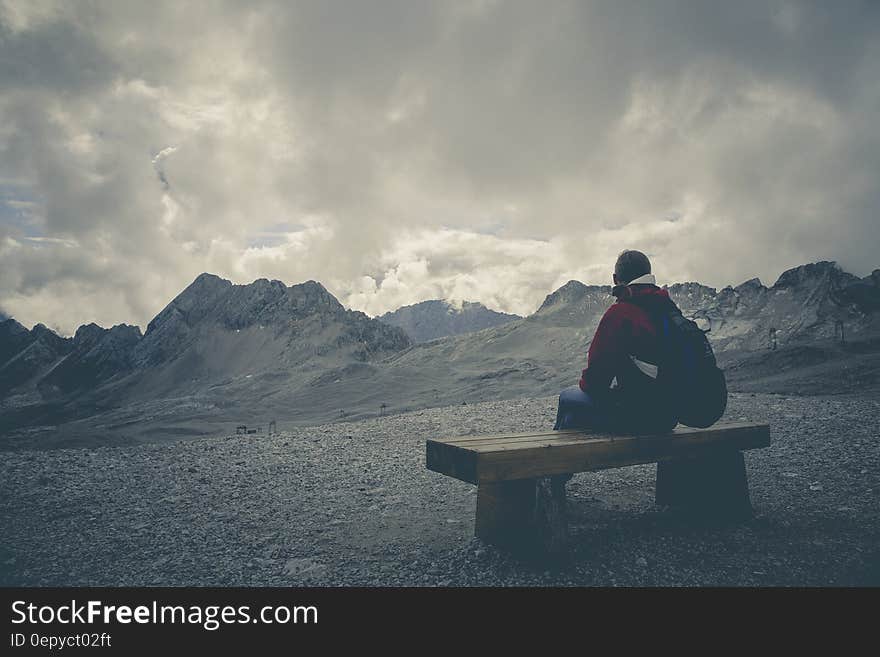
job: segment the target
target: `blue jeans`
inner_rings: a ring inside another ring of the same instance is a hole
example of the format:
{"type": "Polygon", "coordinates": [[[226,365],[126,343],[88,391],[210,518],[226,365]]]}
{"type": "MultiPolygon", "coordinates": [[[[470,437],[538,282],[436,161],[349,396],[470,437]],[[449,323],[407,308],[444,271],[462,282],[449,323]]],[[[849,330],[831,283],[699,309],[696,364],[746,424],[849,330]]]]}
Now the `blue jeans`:
{"type": "Polygon", "coordinates": [[[595,431],[617,433],[663,433],[672,430],[678,421],[663,403],[646,401],[637,407],[630,405],[629,410],[610,399],[603,403],[599,403],[576,385],[565,389],[560,393],[556,422],[553,430],[568,429],[591,429],[595,431]]]}
{"type": "Polygon", "coordinates": [[[560,394],[557,415],[554,430],[567,429],[607,429],[611,424],[611,418],[608,410],[602,408],[586,393],[582,391],[578,385],[574,385],[563,390],[560,394]]]}

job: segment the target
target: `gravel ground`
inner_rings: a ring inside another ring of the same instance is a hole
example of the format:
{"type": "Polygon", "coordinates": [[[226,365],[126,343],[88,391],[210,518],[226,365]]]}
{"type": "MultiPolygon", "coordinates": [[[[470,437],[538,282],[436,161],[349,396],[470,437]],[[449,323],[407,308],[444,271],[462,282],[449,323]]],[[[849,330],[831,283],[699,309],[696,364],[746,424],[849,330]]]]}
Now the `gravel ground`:
{"type": "Polygon", "coordinates": [[[653,503],[654,465],[576,475],[568,485],[573,548],[570,563],[556,566],[519,561],[472,538],[476,487],[424,469],[424,440],[429,437],[551,428],[555,413],[555,398],[500,401],[299,429],[274,436],[228,436],[165,444],[4,453],[0,467],[0,585],[172,585],[344,585],[626,585],[784,585],[880,585],[880,401],[875,397],[793,397],[744,393],[731,395],[726,420],[770,421],[772,447],[745,453],[756,518],[737,526],[699,526],[653,503]]]}

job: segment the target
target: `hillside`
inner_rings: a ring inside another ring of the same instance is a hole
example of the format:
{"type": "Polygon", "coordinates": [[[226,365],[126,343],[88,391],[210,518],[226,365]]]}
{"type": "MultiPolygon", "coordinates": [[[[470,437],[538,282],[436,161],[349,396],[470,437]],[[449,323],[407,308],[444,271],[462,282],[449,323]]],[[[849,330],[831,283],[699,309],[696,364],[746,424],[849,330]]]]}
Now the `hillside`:
{"type": "MultiPolygon", "coordinates": [[[[36,362],[28,377],[17,376],[4,399],[0,431],[25,439],[53,441],[60,433],[73,440],[127,440],[179,435],[199,435],[207,429],[200,422],[241,422],[267,406],[263,398],[304,385],[314,376],[345,365],[362,365],[411,345],[403,331],[344,308],[320,284],[312,281],[289,287],[280,282],[262,279],[248,285],[235,285],[214,275],[202,274],[151,321],[142,337],[136,327],[119,326],[108,330],[92,325],[79,328],[73,339],[59,339],[61,347],[36,362]]],[[[32,339],[23,352],[1,366],[0,375],[19,370],[18,361],[43,343],[32,339]]]]}

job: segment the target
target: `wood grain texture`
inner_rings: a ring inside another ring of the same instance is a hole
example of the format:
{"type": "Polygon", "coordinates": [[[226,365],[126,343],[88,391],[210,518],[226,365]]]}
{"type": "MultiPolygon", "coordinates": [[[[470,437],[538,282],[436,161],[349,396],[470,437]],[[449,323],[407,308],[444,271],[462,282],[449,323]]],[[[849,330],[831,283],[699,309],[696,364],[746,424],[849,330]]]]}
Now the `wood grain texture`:
{"type": "Polygon", "coordinates": [[[535,479],[491,483],[486,483],[478,486],[475,523],[475,535],[486,542],[504,546],[518,551],[527,549],[531,545],[525,545],[533,540],[534,528],[534,510],[536,498],[535,479]]]}
{"type": "Polygon", "coordinates": [[[469,436],[426,441],[426,468],[472,483],[506,481],[664,461],[703,455],[719,447],[742,450],[765,447],[770,444],[769,426],[765,424],[743,423],[729,423],[714,426],[707,429],[679,428],[665,434],[639,436],[598,434],[581,431],[559,431],[507,434],[496,436],[469,436]]]}
{"type": "Polygon", "coordinates": [[[565,486],[568,476],[558,476],[485,483],[478,485],[475,525],[475,535],[483,541],[503,548],[522,556],[563,557],[568,550],[568,531],[566,513],[565,486]]]}

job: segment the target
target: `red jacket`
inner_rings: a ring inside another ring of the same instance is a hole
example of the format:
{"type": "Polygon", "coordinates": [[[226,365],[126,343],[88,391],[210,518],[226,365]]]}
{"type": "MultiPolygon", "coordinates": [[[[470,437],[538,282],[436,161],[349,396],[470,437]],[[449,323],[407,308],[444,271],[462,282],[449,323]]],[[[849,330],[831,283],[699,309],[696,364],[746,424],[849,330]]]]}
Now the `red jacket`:
{"type": "Polygon", "coordinates": [[[635,304],[624,301],[627,296],[656,295],[669,299],[667,291],[652,284],[632,284],[615,287],[614,294],[619,298],[604,314],[598,326],[589,349],[587,367],[583,372],[578,384],[581,389],[595,398],[601,398],[607,395],[613,379],[617,378],[617,387],[622,391],[638,394],[632,383],[637,377],[630,355],[646,363],[657,364],[660,347],[655,327],[646,311],[635,304]]]}

